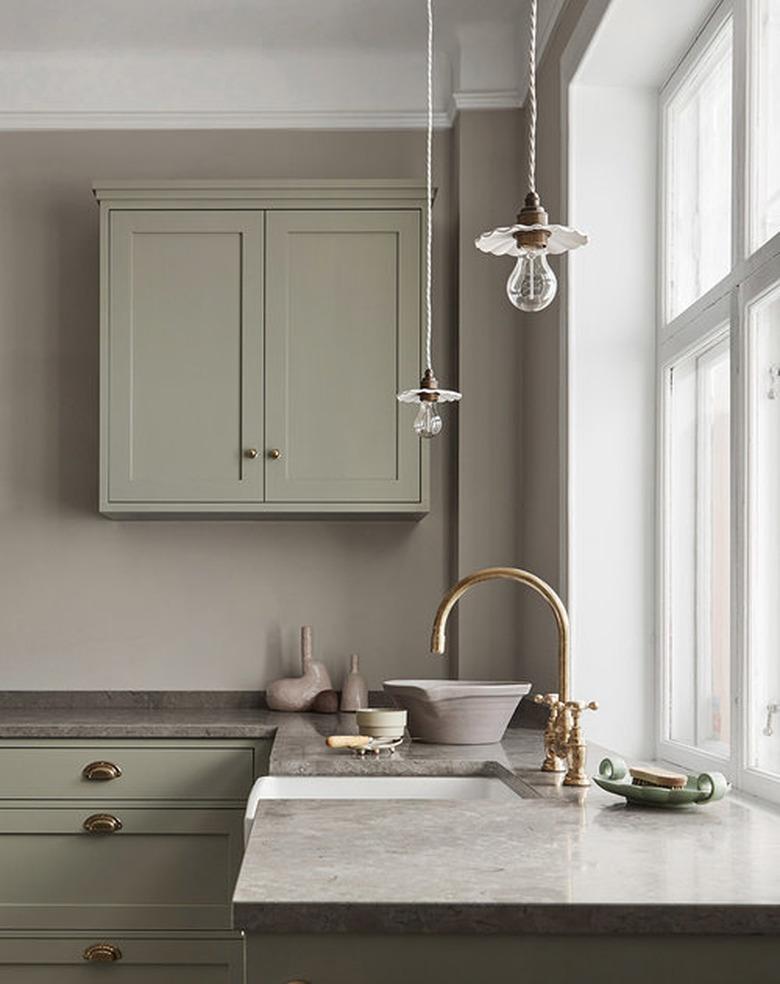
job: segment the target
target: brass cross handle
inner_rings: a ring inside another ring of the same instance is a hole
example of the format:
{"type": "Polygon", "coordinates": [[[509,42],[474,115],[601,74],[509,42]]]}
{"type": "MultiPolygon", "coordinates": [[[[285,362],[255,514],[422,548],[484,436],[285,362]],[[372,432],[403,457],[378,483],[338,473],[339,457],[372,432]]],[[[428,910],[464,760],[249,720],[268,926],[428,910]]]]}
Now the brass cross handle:
{"type": "Polygon", "coordinates": [[[597,701],[584,702],[576,701],[567,701],[566,706],[573,714],[577,719],[581,712],[587,709],[594,710],[592,711],[598,710],[599,706],[597,701]]]}
{"type": "Polygon", "coordinates": [[[537,704],[542,704],[548,707],[552,707],[560,703],[558,693],[549,693],[547,694],[536,694],[533,698],[533,702],[537,704]]]}

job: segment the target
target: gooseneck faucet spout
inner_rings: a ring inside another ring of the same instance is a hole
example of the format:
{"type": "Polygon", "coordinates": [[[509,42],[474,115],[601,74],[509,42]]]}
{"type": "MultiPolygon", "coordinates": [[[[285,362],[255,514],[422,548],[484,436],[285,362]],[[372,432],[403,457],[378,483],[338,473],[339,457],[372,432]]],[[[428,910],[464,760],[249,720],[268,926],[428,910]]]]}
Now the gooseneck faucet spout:
{"type": "Polygon", "coordinates": [[[534,574],[517,568],[505,567],[491,567],[479,570],[461,580],[449,590],[442,600],[435,615],[431,640],[431,653],[436,654],[444,654],[446,645],[446,624],[450,613],[461,597],[474,585],[486,581],[499,579],[516,581],[531,588],[544,598],[554,615],[558,632],[558,696],[563,701],[569,701],[569,684],[570,632],[568,615],[562,601],[550,585],[534,574]]]}
{"type": "Polygon", "coordinates": [[[446,624],[452,610],[462,596],[476,584],[492,580],[510,580],[526,585],[544,598],[553,614],[558,632],[558,692],[535,696],[534,701],[548,707],[548,717],[544,735],[545,757],[541,770],[549,772],[565,772],[564,786],[588,786],[589,780],[583,769],[587,751],[580,724],[581,713],[586,709],[596,710],[598,706],[595,701],[584,703],[571,700],[569,694],[570,656],[570,631],[568,614],[562,601],[550,585],[534,574],[517,568],[505,567],[491,567],[479,570],[462,579],[445,594],[437,610],[434,620],[431,641],[431,653],[444,654],[446,645],[446,624]]]}

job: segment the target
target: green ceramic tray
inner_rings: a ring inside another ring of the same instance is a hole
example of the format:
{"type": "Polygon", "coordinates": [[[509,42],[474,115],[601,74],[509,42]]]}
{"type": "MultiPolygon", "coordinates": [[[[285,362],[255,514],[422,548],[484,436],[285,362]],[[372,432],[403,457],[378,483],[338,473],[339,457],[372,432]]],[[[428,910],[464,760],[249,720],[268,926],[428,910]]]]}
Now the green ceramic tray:
{"type": "Polygon", "coordinates": [[[686,786],[679,789],[671,789],[638,785],[633,785],[626,763],[620,758],[606,758],[600,763],[598,776],[593,777],[596,784],[606,791],[626,798],[627,802],[638,805],[665,808],[681,808],[693,805],[713,802],[720,799],[730,791],[731,786],[724,776],[718,772],[704,773],[697,776],[689,775],[686,786]]]}

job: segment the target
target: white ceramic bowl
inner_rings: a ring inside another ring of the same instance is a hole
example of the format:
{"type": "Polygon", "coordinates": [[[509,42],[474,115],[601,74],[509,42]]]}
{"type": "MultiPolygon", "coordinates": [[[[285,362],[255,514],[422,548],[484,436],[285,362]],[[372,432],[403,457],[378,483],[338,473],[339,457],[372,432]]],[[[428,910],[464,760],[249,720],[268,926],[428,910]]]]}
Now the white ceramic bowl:
{"type": "Polygon", "coordinates": [[[407,710],[402,710],[379,708],[360,709],[356,713],[356,718],[359,734],[375,738],[385,738],[392,739],[403,737],[407,721],[407,710]]]}
{"type": "Polygon", "coordinates": [[[531,689],[531,683],[510,681],[426,680],[386,680],[382,686],[391,696],[395,704],[409,711],[409,730],[412,738],[425,742],[447,744],[492,744],[500,741],[520,701],[531,689]]]}

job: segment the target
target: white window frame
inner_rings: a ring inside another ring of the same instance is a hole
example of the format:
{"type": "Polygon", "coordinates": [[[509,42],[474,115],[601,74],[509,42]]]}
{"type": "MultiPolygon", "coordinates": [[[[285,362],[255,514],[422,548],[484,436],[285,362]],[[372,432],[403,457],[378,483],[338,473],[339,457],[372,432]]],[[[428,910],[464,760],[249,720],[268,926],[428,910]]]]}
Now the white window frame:
{"type": "Polygon", "coordinates": [[[690,770],[718,769],[727,773],[736,785],[747,792],[780,802],[780,779],[747,766],[750,695],[751,554],[750,545],[753,516],[750,475],[753,465],[750,446],[752,394],[752,343],[749,307],[780,282],[780,232],[749,255],[751,208],[748,200],[751,169],[749,133],[745,122],[753,118],[748,42],[753,37],[752,0],[722,0],[659,95],[659,187],[657,381],[658,418],[657,451],[657,715],[656,755],[666,761],[690,770]],[[667,392],[669,369],[682,358],[706,346],[726,324],[730,333],[731,389],[731,735],[729,751],[725,758],[669,739],[670,708],[668,635],[670,610],[668,528],[669,506],[667,458],[670,449],[667,392]],[[733,18],[732,111],[732,184],[731,271],[713,287],[670,321],[666,320],[667,235],[666,220],[668,145],[667,106],[728,17],[733,18]]]}

